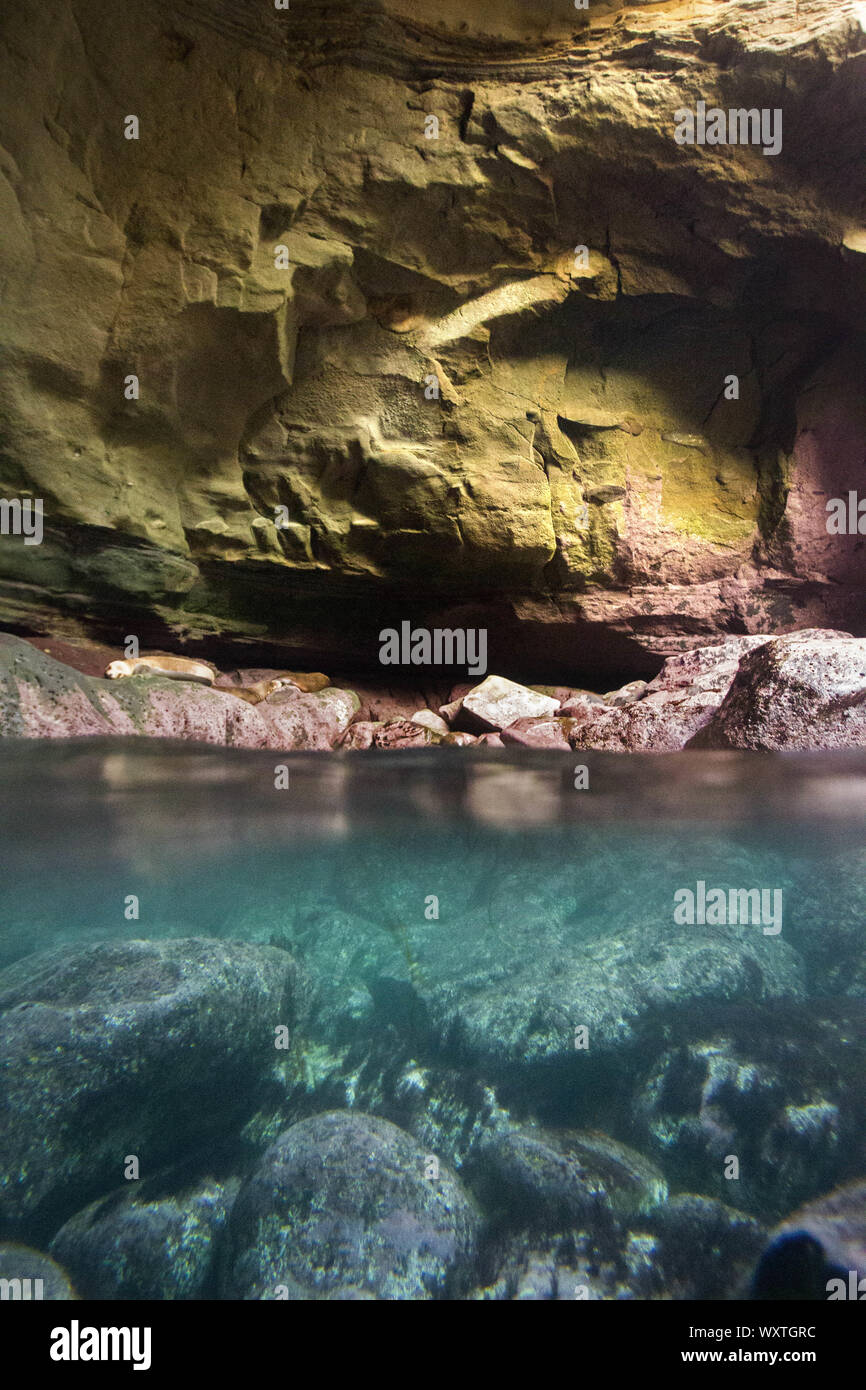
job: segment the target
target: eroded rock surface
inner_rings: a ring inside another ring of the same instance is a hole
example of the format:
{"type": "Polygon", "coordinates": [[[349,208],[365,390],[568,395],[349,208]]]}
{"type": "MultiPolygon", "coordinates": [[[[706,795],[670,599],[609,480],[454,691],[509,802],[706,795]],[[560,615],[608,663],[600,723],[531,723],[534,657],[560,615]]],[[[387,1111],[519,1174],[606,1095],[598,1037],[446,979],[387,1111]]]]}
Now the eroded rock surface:
{"type": "Polygon", "coordinates": [[[864,141],[862,7],[850,0],[621,7],[615,0],[580,11],[502,3],[465,14],[451,1],[428,20],[406,1],[307,3],[301,12],[188,0],[136,9],[118,25],[112,0],[26,0],[4,18],[0,196],[4,219],[0,494],[44,499],[44,543],[2,537],[0,593],[5,618],[45,631],[203,640],[214,634],[291,648],[327,671],[342,650],[369,664],[381,629],[405,618],[463,626],[468,603],[490,631],[490,670],[519,644],[529,664],[651,677],[662,657],[726,634],[826,625],[860,631],[864,553],[859,536],[827,534],[825,502],[858,485],[866,430],[862,328],[866,298],[859,171],[864,141]],[[701,99],[724,108],[783,108],[782,151],[677,144],[672,113],[701,99]],[[127,112],[138,120],[137,140],[124,138],[127,112]]]}

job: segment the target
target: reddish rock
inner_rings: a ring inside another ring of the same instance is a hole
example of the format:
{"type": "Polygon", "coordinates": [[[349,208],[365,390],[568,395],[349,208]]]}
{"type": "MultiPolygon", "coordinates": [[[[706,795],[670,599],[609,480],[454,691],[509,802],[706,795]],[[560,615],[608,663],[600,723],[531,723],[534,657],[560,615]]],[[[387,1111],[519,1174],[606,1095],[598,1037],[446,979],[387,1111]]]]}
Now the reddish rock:
{"type": "Polygon", "coordinates": [[[435,711],[448,697],[448,686],[433,683],[429,686],[404,686],[374,685],[363,681],[357,682],[353,679],[349,684],[359,697],[360,704],[358,719],[364,722],[383,722],[396,719],[410,719],[413,713],[424,707],[435,711]]]}
{"type": "Polygon", "coordinates": [[[408,720],[390,720],[388,721],[361,721],[353,724],[341,738],[339,746],[344,749],[356,750],[373,748],[386,749],[424,747],[441,742],[441,736],[408,720]]]}
{"type": "Polygon", "coordinates": [[[551,748],[565,750],[570,748],[568,734],[576,725],[573,719],[556,717],[552,718],[521,718],[501,731],[502,745],[514,745],[536,748],[551,748]]]}
{"type": "Polygon", "coordinates": [[[375,733],[384,726],[384,721],[359,721],[352,724],[337,742],[337,747],[348,750],[363,750],[372,747],[375,733]]]}
{"type": "Polygon", "coordinates": [[[332,748],[348,727],[358,711],[359,701],[354,692],[329,687],[314,693],[308,693],[288,687],[277,691],[264,702],[252,708],[273,733],[275,739],[266,746],[294,749],[325,750],[332,748]]]}
{"type": "Polygon", "coordinates": [[[643,698],[621,707],[590,705],[568,736],[572,748],[624,752],[664,752],[680,750],[709,721],[720,705],[737,672],[741,656],[771,640],[764,636],[733,637],[715,646],[692,650],[669,658],[659,675],[647,685],[643,698]]]}
{"type": "Polygon", "coordinates": [[[288,751],[297,748],[330,748],[352,719],[358,700],[351,692],[330,688],[312,696],[293,690],[282,691],[265,704],[252,706],[223,691],[189,682],[148,675],[112,680],[91,677],[59,662],[20,639],[0,633],[0,736],[63,738],[121,735],[182,739],[248,748],[273,748],[288,751]]]}
{"type": "Polygon", "coordinates": [[[689,747],[780,750],[789,749],[834,749],[866,747],[866,641],[843,633],[812,629],[769,640],[742,658],[734,680],[714,716],[691,741],[689,747]]]}
{"type": "Polygon", "coordinates": [[[647,682],[642,680],[635,680],[613,691],[607,692],[602,698],[604,704],[617,708],[634,703],[643,697],[647,689],[647,682]]]}

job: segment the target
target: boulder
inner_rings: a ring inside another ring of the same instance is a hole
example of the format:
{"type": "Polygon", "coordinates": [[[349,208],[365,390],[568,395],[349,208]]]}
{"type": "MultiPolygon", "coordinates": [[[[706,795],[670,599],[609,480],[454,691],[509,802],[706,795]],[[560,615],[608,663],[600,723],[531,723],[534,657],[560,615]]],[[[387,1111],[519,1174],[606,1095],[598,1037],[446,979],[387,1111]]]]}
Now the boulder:
{"type": "Polygon", "coordinates": [[[91,677],[58,661],[24,641],[8,634],[0,634],[0,737],[60,738],[122,735],[193,740],[249,748],[271,748],[289,751],[296,748],[330,749],[359,709],[355,694],[330,687],[311,694],[288,688],[277,692],[266,702],[252,706],[224,690],[147,673],[114,680],[91,677]]]}
{"type": "Polygon", "coordinates": [[[238,1194],[230,1217],[224,1294],[231,1298],[262,1300],[288,1295],[290,1299],[322,1298],[352,1289],[390,1300],[422,1300],[459,1291],[469,1278],[475,1257],[480,1223],[474,1204],[452,1171],[391,1122],[355,1111],[337,1111],[317,1115],[293,1125],[269,1148],[238,1194]]]}
{"type": "Polygon", "coordinates": [[[478,1173],[489,1202],[516,1214],[520,1224],[543,1225],[554,1230],[571,1226],[610,1229],[613,1217],[624,1219],[649,1212],[667,1197],[667,1185],[661,1172],[646,1157],[604,1134],[564,1129],[557,1130],[524,1126],[493,1137],[479,1145],[472,1155],[472,1173],[478,1173]]]}
{"type": "Polygon", "coordinates": [[[752,1296],[761,1299],[837,1300],[862,1299],[864,1289],[857,1287],[866,1275],[866,1182],[861,1178],[807,1204],[787,1218],[771,1232],[767,1246],[757,1264],[752,1287],[752,1296]]]}
{"type": "Polygon", "coordinates": [[[277,690],[255,709],[271,733],[271,739],[266,746],[289,749],[328,750],[334,746],[349,726],[358,711],[360,702],[355,692],[328,687],[312,694],[288,687],[277,690]]]}
{"type": "Polygon", "coordinates": [[[688,743],[694,748],[799,749],[834,749],[866,747],[866,641],[843,633],[820,630],[806,630],[765,641],[742,659],[732,683],[715,715],[688,743]]]}
{"type": "Polygon", "coordinates": [[[8,1292],[4,1297],[16,1300],[70,1301],[77,1299],[77,1294],[71,1283],[68,1273],[46,1254],[15,1242],[1,1242],[0,1247],[0,1280],[7,1281],[8,1292]]]}
{"type": "Polygon", "coordinates": [[[584,707],[579,713],[580,725],[571,731],[569,740],[573,748],[625,752],[667,752],[680,750],[710,720],[722,701],[737,672],[741,657],[771,640],[764,636],[731,638],[720,644],[679,654],[668,659],[658,676],[647,685],[641,698],[621,706],[584,707]]]}
{"type": "Polygon", "coordinates": [[[471,690],[463,697],[460,715],[468,731],[478,733],[502,730],[519,719],[554,715],[559,710],[559,701],[502,677],[488,676],[482,683],[471,690]]]}
{"type": "Polygon", "coordinates": [[[215,1296],[213,1278],[217,1246],[239,1186],[237,1178],[224,1182],[205,1177],[172,1190],[169,1176],[167,1191],[159,1180],[122,1189],[80,1211],[63,1225],[50,1244],[51,1253],[69,1270],[79,1293],[86,1299],[185,1300],[215,1296]]]}
{"type": "Polygon", "coordinates": [[[603,703],[614,708],[622,707],[634,703],[642,698],[647,689],[648,683],[643,680],[635,680],[613,691],[606,693],[602,698],[603,703]]]}
{"type": "Polygon", "coordinates": [[[275,1064],[274,1028],[281,1023],[293,1028],[307,998],[304,977],[290,954],[276,948],[200,938],[115,942],[81,948],[69,947],[28,956],[0,972],[0,1044],[4,1061],[4,1104],[16,1119],[0,1131],[0,1203],[4,1223],[41,1230],[68,1218],[83,1204],[117,1187],[127,1155],[139,1156],[143,1178],[157,1166],[173,1162],[193,1148],[225,1136],[254,1110],[258,1098],[267,1093],[275,1064]]]}
{"type": "Polygon", "coordinates": [[[412,714],[411,722],[419,725],[437,734],[445,735],[449,733],[449,726],[443,718],[431,710],[423,709],[412,714]]]}

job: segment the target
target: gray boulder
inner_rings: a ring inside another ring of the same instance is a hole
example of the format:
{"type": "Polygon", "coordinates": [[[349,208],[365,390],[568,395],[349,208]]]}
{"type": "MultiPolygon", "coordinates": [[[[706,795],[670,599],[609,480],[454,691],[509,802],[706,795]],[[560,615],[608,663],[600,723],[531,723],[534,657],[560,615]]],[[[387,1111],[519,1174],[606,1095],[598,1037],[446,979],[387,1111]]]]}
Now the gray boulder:
{"type": "Polygon", "coordinates": [[[225,1296],[250,1300],[328,1298],[337,1295],[374,1296],[390,1300],[423,1300],[460,1291],[471,1274],[479,1231],[479,1216],[472,1201],[445,1163],[431,1169],[429,1156],[411,1137],[387,1121],[352,1111],[336,1111],[315,1116],[290,1127],[267,1152],[238,1195],[229,1223],[225,1296]]]}
{"type": "Polygon", "coordinates": [[[0,1130],[0,1209],[5,1225],[28,1222],[28,1229],[54,1229],[86,1202],[117,1187],[128,1155],[138,1156],[142,1176],[229,1132],[252,1112],[280,1056],[275,1049],[275,1026],[293,1026],[304,1002],[305,981],[291,956],[280,949],[199,938],[174,940],[122,942],[82,948],[65,948],[29,956],[0,972],[0,1048],[5,1064],[0,1081],[0,1107],[13,1119],[0,1130]]]}

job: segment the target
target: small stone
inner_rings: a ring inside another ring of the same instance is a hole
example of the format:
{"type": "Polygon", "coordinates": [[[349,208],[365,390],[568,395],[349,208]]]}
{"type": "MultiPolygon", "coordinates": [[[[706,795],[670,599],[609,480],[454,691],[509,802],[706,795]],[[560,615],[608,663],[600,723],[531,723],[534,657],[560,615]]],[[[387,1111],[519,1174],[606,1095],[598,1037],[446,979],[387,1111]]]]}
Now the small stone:
{"type": "Polygon", "coordinates": [[[562,749],[570,752],[568,734],[577,723],[572,718],[521,718],[501,731],[501,739],[504,745],[512,744],[525,747],[562,749]]]}
{"type": "Polygon", "coordinates": [[[411,722],[418,724],[435,733],[444,735],[449,733],[449,724],[440,716],[428,709],[416,711],[411,717],[411,722]]]}
{"type": "Polygon", "coordinates": [[[616,690],[606,693],[602,698],[604,704],[614,708],[619,708],[634,703],[642,698],[648,687],[648,682],[641,680],[636,680],[625,685],[616,690]]]}

